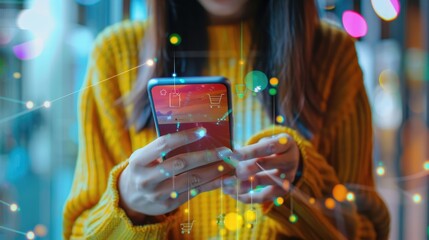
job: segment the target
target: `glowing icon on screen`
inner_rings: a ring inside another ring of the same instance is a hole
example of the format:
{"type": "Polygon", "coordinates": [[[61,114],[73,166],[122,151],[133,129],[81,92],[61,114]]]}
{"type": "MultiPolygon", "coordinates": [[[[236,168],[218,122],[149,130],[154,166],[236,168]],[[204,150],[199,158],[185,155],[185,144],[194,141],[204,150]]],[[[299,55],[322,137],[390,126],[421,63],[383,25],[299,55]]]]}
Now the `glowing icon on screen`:
{"type": "Polygon", "coordinates": [[[165,96],[167,93],[168,92],[164,89],[163,89],[161,90],[160,91],[160,95],[165,96]]]}
{"type": "Polygon", "coordinates": [[[190,234],[191,231],[194,223],[194,220],[191,221],[193,222],[189,222],[181,223],[180,225],[181,229],[181,233],[183,234],[185,233],[190,234]]]}
{"type": "Polygon", "coordinates": [[[206,94],[209,96],[210,104],[210,108],[211,108],[215,107],[220,108],[220,105],[222,97],[225,94],[216,95],[206,94]]]}
{"type": "Polygon", "coordinates": [[[180,93],[176,92],[172,92],[174,93],[169,93],[169,107],[172,108],[180,108],[181,106],[181,100],[180,93]]]}

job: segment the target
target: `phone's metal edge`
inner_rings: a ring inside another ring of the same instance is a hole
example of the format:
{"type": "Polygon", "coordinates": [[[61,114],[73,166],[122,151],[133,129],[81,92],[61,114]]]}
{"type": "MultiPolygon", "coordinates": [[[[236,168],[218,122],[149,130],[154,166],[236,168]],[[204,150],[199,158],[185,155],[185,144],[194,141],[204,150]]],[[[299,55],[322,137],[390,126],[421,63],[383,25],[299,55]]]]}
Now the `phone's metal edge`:
{"type": "Polygon", "coordinates": [[[229,115],[229,122],[230,140],[230,144],[233,151],[234,147],[234,138],[233,131],[234,121],[232,111],[232,95],[230,81],[226,77],[220,76],[204,76],[198,77],[178,77],[174,78],[170,77],[164,78],[153,78],[149,80],[147,88],[150,105],[152,111],[152,115],[154,119],[155,126],[158,138],[160,135],[154,104],[152,98],[152,93],[151,91],[154,86],[170,85],[173,84],[180,85],[190,84],[213,83],[217,83],[224,84],[227,89],[228,98],[228,112],[231,111],[229,115]],[[201,82],[201,78],[206,78],[204,79],[209,81],[201,82]]]}

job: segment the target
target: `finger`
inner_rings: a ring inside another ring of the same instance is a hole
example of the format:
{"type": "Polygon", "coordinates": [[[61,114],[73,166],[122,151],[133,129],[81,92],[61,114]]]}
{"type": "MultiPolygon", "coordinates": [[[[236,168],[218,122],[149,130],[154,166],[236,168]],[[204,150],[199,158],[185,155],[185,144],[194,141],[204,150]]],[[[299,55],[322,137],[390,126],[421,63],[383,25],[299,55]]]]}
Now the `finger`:
{"type": "Polygon", "coordinates": [[[157,190],[162,191],[165,189],[171,189],[171,186],[173,186],[173,182],[174,180],[174,185],[177,192],[181,193],[191,188],[196,188],[217,178],[226,173],[225,171],[218,171],[218,165],[219,164],[215,163],[206,165],[200,167],[183,173],[172,178],[167,179],[162,182],[158,185],[157,190]]]}
{"type": "Polygon", "coordinates": [[[283,133],[267,140],[263,141],[237,149],[232,156],[234,158],[240,161],[244,160],[248,160],[254,158],[258,158],[268,156],[274,154],[282,153],[287,151],[291,145],[290,135],[283,133]]]}
{"type": "MultiPolygon", "coordinates": [[[[163,169],[162,174],[160,171],[156,171],[159,175],[155,178],[160,180],[159,182],[164,180],[173,175],[178,175],[182,173],[198,167],[220,161],[224,156],[232,154],[232,151],[228,148],[223,147],[212,150],[206,150],[190,153],[186,153],[175,156],[166,160],[158,165],[156,168],[163,169]],[[168,175],[164,173],[169,173],[168,175]]],[[[222,164],[222,166],[227,167],[226,164],[222,164]]]]}
{"type": "MultiPolygon", "coordinates": [[[[258,173],[258,174],[248,180],[242,181],[239,182],[238,193],[239,194],[249,193],[251,190],[255,190],[259,186],[264,186],[273,185],[281,187],[287,192],[290,188],[290,180],[281,177],[282,173],[276,169],[272,170],[258,173]]],[[[226,186],[224,192],[233,194],[231,193],[237,192],[237,189],[232,186],[226,186]]],[[[286,176],[289,174],[282,174],[286,176]]]]}
{"type": "Polygon", "coordinates": [[[245,180],[258,173],[265,170],[278,169],[284,172],[295,171],[298,167],[298,161],[292,160],[298,157],[291,151],[289,151],[282,154],[277,155],[273,155],[261,158],[255,158],[248,160],[240,161],[236,168],[236,173],[237,177],[241,180],[245,180]]]}
{"type": "Polygon", "coordinates": [[[229,195],[235,199],[244,203],[262,203],[266,202],[271,201],[280,196],[287,194],[288,193],[281,188],[273,185],[271,185],[263,188],[257,191],[255,191],[251,193],[239,194],[238,196],[234,194],[227,194],[229,195]]]}
{"type": "Polygon", "coordinates": [[[202,139],[206,134],[206,129],[201,127],[200,127],[165,135],[158,138],[144,147],[135,151],[130,158],[130,163],[132,160],[134,164],[144,167],[160,157],[165,155],[172,150],[196,141],[202,139]]]}

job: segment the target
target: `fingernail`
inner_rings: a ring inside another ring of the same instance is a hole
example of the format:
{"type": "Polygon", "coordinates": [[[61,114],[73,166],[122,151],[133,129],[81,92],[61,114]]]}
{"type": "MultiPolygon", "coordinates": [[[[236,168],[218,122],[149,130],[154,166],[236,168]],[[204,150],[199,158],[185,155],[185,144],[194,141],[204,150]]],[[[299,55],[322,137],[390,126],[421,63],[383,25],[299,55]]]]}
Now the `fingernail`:
{"type": "Polygon", "coordinates": [[[207,131],[204,127],[200,127],[196,129],[194,133],[195,133],[195,134],[198,138],[199,139],[200,139],[206,136],[207,132],[207,131]]]}
{"type": "Polygon", "coordinates": [[[217,148],[216,150],[218,158],[223,160],[223,159],[227,158],[232,155],[232,150],[228,148],[224,147],[220,147],[222,148],[217,148]]]}

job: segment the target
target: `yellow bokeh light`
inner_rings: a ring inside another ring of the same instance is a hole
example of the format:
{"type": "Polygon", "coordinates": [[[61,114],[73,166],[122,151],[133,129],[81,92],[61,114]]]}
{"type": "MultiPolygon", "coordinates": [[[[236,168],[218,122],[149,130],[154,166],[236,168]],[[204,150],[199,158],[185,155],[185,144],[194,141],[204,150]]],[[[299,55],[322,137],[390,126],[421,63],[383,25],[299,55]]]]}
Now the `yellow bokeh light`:
{"type": "Polygon", "coordinates": [[[383,166],[379,166],[379,168],[378,166],[376,170],[377,174],[377,175],[382,176],[385,174],[385,168],[383,166]]]}
{"type": "Polygon", "coordinates": [[[310,204],[314,204],[315,202],[315,198],[311,197],[310,199],[309,197],[309,202],[310,204]]]}
{"type": "Polygon", "coordinates": [[[414,194],[412,198],[413,198],[414,203],[418,203],[417,204],[421,202],[422,198],[420,194],[414,194]]]}
{"type": "Polygon", "coordinates": [[[249,223],[247,223],[246,226],[246,228],[251,229],[253,228],[253,224],[249,223]]]}
{"type": "Polygon", "coordinates": [[[346,196],[346,199],[350,202],[354,201],[355,197],[354,193],[352,192],[348,192],[346,196]]]}
{"type": "Polygon", "coordinates": [[[176,199],[178,195],[176,191],[172,191],[174,192],[171,192],[170,196],[172,199],[176,199]]]}
{"type": "Polygon", "coordinates": [[[184,211],[185,214],[189,213],[189,212],[188,208],[185,208],[184,211]]]}
{"type": "Polygon", "coordinates": [[[244,65],[244,60],[242,58],[239,62],[240,65],[244,65]]]}
{"type": "Polygon", "coordinates": [[[333,189],[333,196],[337,201],[341,202],[345,200],[346,198],[347,193],[347,189],[344,185],[340,184],[337,184],[333,189]]]}
{"type": "Polygon", "coordinates": [[[17,79],[21,78],[21,74],[18,72],[14,72],[13,75],[14,78],[17,79]]]}
{"type": "Polygon", "coordinates": [[[224,171],[224,166],[223,165],[219,165],[218,168],[219,173],[220,172],[224,171]]]}
{"type": "Polygon", "coordinates": [[[336,204],[334,199],[330,198],[327,198],[325,201],[325,207],[329,209],[334,209],[336,204]]]}
{"type": "Polygon", "coordinates": [[[227,229],[231,231],[235,231],[239,229],[243,224],[243,217],[240,215],[234,212],[233,212],[226,214],[224,221],[224,225],[227,229]]]}
{"type": "Polygon", "coordinates": [[[280,115],[279,114],[276,118],[277,123],[283,123],[284,121],[284,117],[280,115]]]}
{"type": "Polygon", "coordinates": [[[172,36],[170,39],[170,43],[174,45],[178,43],[179,41],[179,40],[177,36],[172,36]]]}
{"type": "Polygon", "coordinates": [[[278,78],[274,77],[269,80],[271,81],[269,81],[272,86],[277,86],[279,82],[278,78]]]}
{"type": "Polygon", "coordinates": [[[257,211],[253,210],[250,209],[246,211],[244,215],[245,220],[248,222],[252,222],[256,220],[256,212],[257,211]]]}
{"type": "Polygon", "coordinates": [[[279,143],[282,144],[286,144],[288,141],[289,140],[285,137],[281,137],[280,139],[279,137],[279,143]]]}
{"type": "Polygon", "coordinates": [[[386,21],[391,21],[395,19],[396,19],[399,14],[400,10],[400,4],[398,0],[371,0],[371,3],[374,10],[378,16],[382,19],[386,21]]]}
{"type": "Polygon", "coordinates": [[[291,214],[289,217],[289,221],[292,223],[296,223],[298,219],[298,218],[295,214],[291,214]]]}
{"type": "Polygon", "coordinates": [[[284,199],[281,197],[277,197],[276,200],[276,204],[277,202],[278,206],[282,205],[284,203],[284,199]]]}

